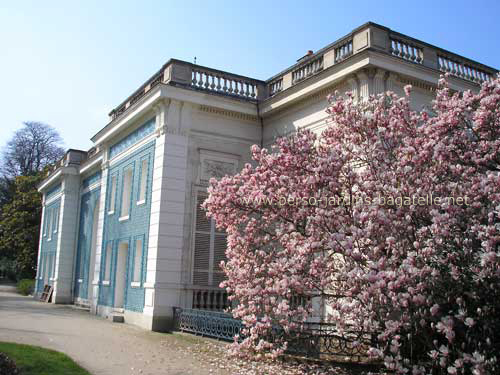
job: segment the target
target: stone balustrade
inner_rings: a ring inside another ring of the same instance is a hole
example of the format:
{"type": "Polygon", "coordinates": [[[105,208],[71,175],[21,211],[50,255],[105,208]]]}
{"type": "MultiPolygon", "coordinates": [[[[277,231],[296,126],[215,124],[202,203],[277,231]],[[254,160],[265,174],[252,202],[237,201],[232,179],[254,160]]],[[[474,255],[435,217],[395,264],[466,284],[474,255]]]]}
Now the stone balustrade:
{"type": "Polygon", "coordinates": [[[225,94],[252,100],[256,99],[258,90],[256,81],[237,76],[235,76],[225,72],[220,72],[215,70],[193,66],[191,70],[192,73],[191,86],[197,89],[200,89],[212,92],[225,94]]]}
{"type": "Polygon", "coordinates": [[[404,40],[391,37],[390,40],[390,53],[393,55],[401,58],[407,60],[420,64],[422,64],[423,60],[423,48],[414,43],[410,42],[404,40]]]}
{"type": "Polygon", "coordinates": [[[285,92],[289,88],[302,82],[326,70],[335,65],[340,64],[357,54],[368,50],[385,54],[405,61],[424,66],[438,71],[447,72],[455,76],[478,84],[491,79],[498,71],[483,65],[407,36],[393,31],[385,27],[372,23],[368,23],[355,30],[338,41],[301,60],[296,64],[278,75],[273,77],[267,81],[268,93],[269,97],[285,92]]]}
{"type": "Polygon", "coordinates": [[[143,97],[153,88],[161,83],[170,83],[176,86],[182,86],[211,93],[225,95],[245,100],[255,101],[258,99],[264,99],[266,95],[264,82],[246,77],[205,67],[178,60],[172,59],[157,73],[127,99],[110,113],[111,121],[122,115],[128,108],[136,103],[143,97]]]}
{"type": "Polygon", "coordinates": [[[283,79],[282,77],[269,83],[269,95],[271,96],[283,90],[283,79]]]}
{"type": "Polygon", "coordinates": [[[349,41],[344,42],[337,47],[335,49],[335,60],[334,58],[335,63],[338,63],[342,61],[353,54],[353,44],[352,40],[347,40],[349,41]]]}
{"type": "Polygon", "coordinates": [[[115,119],[125,112],[128,108],[137,102],[148,92],[157,85],[162,82],[163,76],[163,71],[159,71],[137,90],[124,102],[114,109],[109,113],[111,120],[115,119]]]}
{"type": "Polygon", "coordinates": [[[109,113],[112,121],[120,116],[130,107],[138,102],[153,88],[159,84],[163,83],[218,95],[222,95],[242,100],[255,102],[264,100],[283,93],[292,86],[300,84],[335,65],[341,64],[366,50],[384,54],[399,59],[435,70],[448,73],[456,77],[478,84],[492,79],[499,72],[494,69],[410,37],[391,30],[383,26],[372,23],[367,23],[335,42],[313,54],[309,54],[281,73],[266,81],[262,81],[173,59],[166,63],[159,72],[152,77],[123,103],[109,113]]]}
{"type": "Polygon", "coordinates": [[[228,294],[225,290],[217,288],[205,288],[203,289],[192,289],[192,308],[195,309],[210,310],[221,311],[226,309],[230,306],[230,302],[228,299],[228,294]]]}
{"type": "Polygon", "coordinates": [[[303,80],[317,73],[323,69],[323,56],[319,56],[319,57],[308,59],[308,61],[294,70],[292,72],[292,83],[294,84],[303,80]]]}
{"type": "Polygon", "coordinates": [[[481,83],[485,81],[489,81],[493,78],[491,74],[470,64],[464,62],[459,59],[447,56],[443,54],[438,54],[438,59],[439,69],[452,75],[471,81],[478,83],[481,83]]]}

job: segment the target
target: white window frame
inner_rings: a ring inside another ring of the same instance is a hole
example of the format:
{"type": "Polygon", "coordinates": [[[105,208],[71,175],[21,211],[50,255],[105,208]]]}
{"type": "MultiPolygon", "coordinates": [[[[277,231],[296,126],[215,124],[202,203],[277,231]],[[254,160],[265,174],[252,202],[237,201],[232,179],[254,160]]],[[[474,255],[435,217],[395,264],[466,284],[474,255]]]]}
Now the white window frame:
{"type": "Polygon", "coordinates": [[[46,237],[47,223],[47,217],[48,211],[45,207],[44,217],[43,226],[43,233],[42,237],[46,237]]]}
{"type": "Polygon", "coordinates": [[[144,253],[144,237],[145,236],[141,235],[134,238],[134,248],[133,269],[131,287],[140,287],[142,279],[142,261],[144,253]],[[140,252],[140,256],[138,256],[138,252],[140,252]]]}
{"type": "Polygon", "coordinates": [[[55,207],[54,211],[53,222],[54,226],[53,233],[57,233],[58,232],[59,220],[59,207],[55,207]]]}
{"type": "Polygon", "coordinates": [[[146,157],[140,160],[140,178],[138,188],[138,196],[137,205],[141,205],[146,203],[147,185],[148,181],[149,157],[146,157]]]}
{"type": "Polygon", "coordinates": [[[50,256],[50,260],[51,264],[50,269],[51,271],[49,276],[49,280],[54,281],[55,279],[54,275],[55,276],[56,258],[56,254],[55,252],[50,256]]]}
{"type": "Polygon", "coordinates": [[[123,168],[121,190],[121,197],[120,214],[119,221],[124,221],[130,218],[132,200],[133,192],[134,168],[134,164],[127,166],[123,168]]]}
{"type": "Polygon", "coordinates": [[[45,256],[46,255],[42,253],[40,257],[41,257],[40,262],[40,266],[38,278],[41,280],[43,280],[44,276],[45,257],[45,256]]]}
{"type": "Polygon", "coordinates": [[[111,271],[111,265],[113,249],[113,241],[109,241],[106,246],[105,257],[105,265],[102,284],[105,285],[110,285],[111,271]]]}
{"type": "Polygon", "coordinates": [[[47,233],[48,231],[48,236],[47,241],[51,241],[52,237],[52,231],[53,217],[53,213],[54,209],[52,207],[49,211],[48,221],[47,226],[48,224],[47,233]]]}
{"type": "Polygon", "coordinates": [[[109,200],[108,215],[110,215],[114,214],[115,210],[116,202],[116,193],[117,189],[118,173],[115,173],[111,175],[110,180],[110,187],[109,200]]]}

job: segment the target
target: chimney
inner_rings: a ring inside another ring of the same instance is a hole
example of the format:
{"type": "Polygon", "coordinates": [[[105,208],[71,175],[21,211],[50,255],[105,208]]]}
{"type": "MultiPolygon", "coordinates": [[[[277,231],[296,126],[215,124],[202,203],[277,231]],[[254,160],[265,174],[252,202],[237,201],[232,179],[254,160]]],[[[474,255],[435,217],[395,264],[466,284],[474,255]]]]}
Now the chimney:
{"type": "Polygon", "coordinates": [[[297,60],[297,62],[299,62],[314,55],[314,54],[313,50],[308,50],[306,54],[307,55],[305,55],[297,60]]]}

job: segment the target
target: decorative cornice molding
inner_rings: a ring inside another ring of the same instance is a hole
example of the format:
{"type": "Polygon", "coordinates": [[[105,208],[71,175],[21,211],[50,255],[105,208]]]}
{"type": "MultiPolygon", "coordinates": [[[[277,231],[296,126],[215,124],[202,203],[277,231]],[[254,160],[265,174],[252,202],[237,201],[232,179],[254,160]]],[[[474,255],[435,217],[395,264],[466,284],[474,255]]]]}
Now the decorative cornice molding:
{"type": "Polygon", "coordinates": [[[246,114],[234,111],[221,109],[220,108],[204,105],[200,105],[198,108],[199,111],[218,115],[234,118],[247,121],[256,122],[258,121],[258,116],[246,114]]]}
{"type": "Polygon", "coordinates": [[[182,136],[188,136],[189,132],[188,130],[182,130],[172,129],[167,125],[165,125],[165,126],[161,128],[161,134],[170,134],[182,136]]]}
{"type": "Polygon", "coordinates": [[[288,104],[283,107],[278,109],[268,117],[265,119],[274,119],[279,116],[285,112],[291,107],[298,107],[316,102],[321,100],[325,100],[329,94],[333,94],[337,90],[341,90],[344,85],[345,87],[346,81],[342,81],[328,86],[314,93],[310,94],[299,100],[290,104],[288,104]]]}
{"type": "Polygon", "coordinates": [[[438,85],[430,83],[421,81],[416,79],[412,79],[404,76],[398,75],[396,79],[398,83],[400,83],[404,85],[411,85],[414,87],[435,93],[437,86],[438,85]]]}

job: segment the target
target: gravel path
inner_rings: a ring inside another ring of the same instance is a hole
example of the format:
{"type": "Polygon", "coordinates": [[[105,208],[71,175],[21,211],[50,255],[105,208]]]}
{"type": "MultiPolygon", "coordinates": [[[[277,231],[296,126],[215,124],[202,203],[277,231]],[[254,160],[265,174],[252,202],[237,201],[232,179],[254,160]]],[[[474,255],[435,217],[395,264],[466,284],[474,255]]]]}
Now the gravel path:
{"type": "Polygon", "coordinates": [[[0,341],[6,341],[36,345],[64,352],[94,375],[133,374],[153,375],[166,374],[216,374],[227,375],[227,371],[196,356],[191,349],[209,350],[214,345],[224,348],[224,344],[215,343],[186,334],[163,334],[146,331],[127,324],[114,323],[69,306],[48,304],[36,301],[31,297],[24,297],[14,293],[14,289],[4,286],[0,286],[0,341]]]}
{"type": "Polygon", "coordinates": [[[131,325],[115,323],[67,305],[56,305],[39,302],[30,297],[25,297],[15,293],[15,287],[0,285],[0,341],[5,341],[36,345],[64,352],[94,375],[164,375],[198,374],[217,375],[357,375],[364,373],[361,369],[348,366],[323,367],[290,361],[273,363],[251,360],[241,360],[228,356],[226,343],[182,333],[165,334],[147,331],[131,325]]]}

